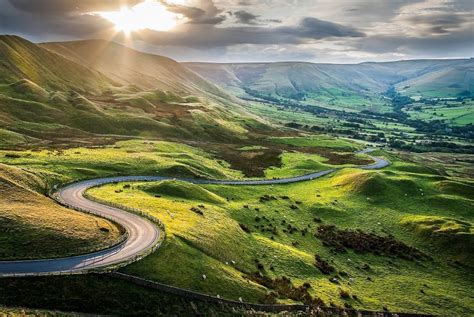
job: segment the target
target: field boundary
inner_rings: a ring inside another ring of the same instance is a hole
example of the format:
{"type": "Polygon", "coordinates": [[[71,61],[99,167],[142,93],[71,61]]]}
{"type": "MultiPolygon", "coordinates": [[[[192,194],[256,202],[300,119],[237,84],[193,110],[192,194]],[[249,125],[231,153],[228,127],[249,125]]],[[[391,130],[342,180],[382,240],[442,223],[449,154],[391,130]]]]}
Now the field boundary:
{"type": "Polygon", "coordinates": [[[222,305],[227,305],[242,309],[268,312],[272,313],[289,312],[303,312],[315,314],[319,313],[323,314],[327,313],[348,316],[401,317],[429,317],[434,315],[424,314],[406,313],[384,312],[340,308],[326,307],[320,307],[303,304],[260,304],[237,301],[218,297],[185,289],[161,283],[131,275],[119,272],[112,272],[107,274],[108,276],[135,284],[143,287],[157,290],[187,298],[187,299],[196,300],[222,305]]]}

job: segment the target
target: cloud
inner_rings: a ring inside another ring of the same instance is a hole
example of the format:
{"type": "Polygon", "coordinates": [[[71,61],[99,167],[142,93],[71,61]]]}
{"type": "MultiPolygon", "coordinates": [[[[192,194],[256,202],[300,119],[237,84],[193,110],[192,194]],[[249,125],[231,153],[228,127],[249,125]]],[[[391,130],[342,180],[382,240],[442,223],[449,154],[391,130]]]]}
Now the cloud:
{"type": "Polygon", "coordinates": [[[142,1],[140,0],[99,0],[101,1],[93,0],[33,0],[35,1],[27,0],[8,0],[12,6],[22,11],[40,14],[53,15],[69,13],[78,13],[98,11],[110,11],[117,10],[124,6],[132,6],[142,1]]]}
{"type": "Polygon", "coordinates": [[[303,19],[296,26],[283,26],[270,28],[257,26],[241,26],[223,28],[206,25],[197,26],[183,25],[173,32],[160,32],[148,30],[144,31],[137,35],[143,41],[157,45],[167,45],[189,47],[207,47],[211,46],[215,47],[242,44],[293,44],[304,43],[311,40],[320,40],[325,38],[342,37],[364,37],[363,33],[351,27],[314,18],[307,17],[303,19]]]}
{"type": "Polygon", "coordinates": [[[236,20],[237,23],[252,25],[257,24],[257,20],[259,17],[259,15],[255,15],[249,12],[242,10],[234,12],[233,11],[233,16],[235,16],[236,20]]]}
{"type": "Polygon", "coordinates": [[[9,33],[21,35],[36,41],[61,40],[80,38],[110,38],[110,33],[113,32],[113,25],[109,22],[98,16],[87,14],[60,14],[50,15],[50,13],[44,14],[20,10],[11,5],[7,4],[0,7],[0,33],[9,33]]]}
{"type": "Polygon", "coordinates": [[[214,25],[219,24],[226,20],[226,16],[221,9],[217,8],[212,0],[201,0],[196,4],[199,6],[189,6],[177,4],[173,3],[174,2],[162,1],[162,2],[166,7],[168,11],[183,15],[184,16],[189,19],[188,23],[193,24],[207,24],[214,25]]]}
{"type": "Polygon", "coordinates": [[[297,27],[282,27],[276,29],[291,34],[292,34],[301,38],[318,39],[329,37],[363,37],[366,35],[362,32],[355,29],[355,28],[332,22],[326,21],[311,17],[305,17],[300,23],[297,27]]]}
{"type": "MultiPolygon", "coordinates": [[[[185,16],[180,25],[167,32],[147,31],[133,33],[132,41],[145,47],[150,51],[170,53],[170,57],[182,59],[250,60],[254,58],[261,60],[279,60],[288,59],[317,60],[321,58],[326,61],[359,61],[363,58],[378,60],[386,58],[445,57],[472,56],[474,42],[473,33],[474,25],[472,0],[399,0],[385,1],[363,0],[354,1],[314,0],[189,0],[185,1],[167,0],[154,0],[161,2],[169,11],[185,16]]],[[[9,33],[21,35],[35,41],[47,41],[94,38],[111,39],[115,31],[113,25],[94,12],[117,10],[123,6],[132,6],[145,0],[0,0],[0,33],[9,33]]]]}
{"type": "Polygon", "coordinates": [[[356,40],[346,43],[352,50],[383,54],[388,53],[397,53],[404,56],[447,57],[471,56],[474,51],[474,22],[472,18],[473,5],[463,1],[449,2],[441,0],[426,0],[419,2],[409,3],[399,8],[391,20],[377,23],[374,27],[374,31],[369,32],[364,40],[356,40]]]}
{"type": "Polygon", "coordinates": [[[350,44],[353,50],[382,54],[389,53],[399,53],[406,57],[412,56],[423,57],[460,57],[462,56],[471,57],[474,51],[474,36],[471,30],[462,30],[457,32],[443,33],[433,37],[419,36],[413,36],[409,37],[402,35],[374,35],[364,38],[364,40],[357,40],[350,44]]]}

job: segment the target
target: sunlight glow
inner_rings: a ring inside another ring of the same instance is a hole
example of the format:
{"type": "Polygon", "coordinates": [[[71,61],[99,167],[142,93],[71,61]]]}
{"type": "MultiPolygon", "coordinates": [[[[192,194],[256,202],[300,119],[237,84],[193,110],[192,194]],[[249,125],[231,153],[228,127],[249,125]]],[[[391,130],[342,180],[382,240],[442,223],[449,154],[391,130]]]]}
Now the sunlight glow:
{"type": "Polygon", "coordinates": [[[110,12],[98,12],[99,15],[113,23],[117,31],[120,31],[128,35],[132,32],[147,29],[158,31],[166,31],[171,29],[177,25],[179,21],[183,19],[182,15],[177,14],[167,11],[165,7],[160,3],[155,1],[147,1],[140,3],[131,8],[123,7],[120,11],[110,12]]]}

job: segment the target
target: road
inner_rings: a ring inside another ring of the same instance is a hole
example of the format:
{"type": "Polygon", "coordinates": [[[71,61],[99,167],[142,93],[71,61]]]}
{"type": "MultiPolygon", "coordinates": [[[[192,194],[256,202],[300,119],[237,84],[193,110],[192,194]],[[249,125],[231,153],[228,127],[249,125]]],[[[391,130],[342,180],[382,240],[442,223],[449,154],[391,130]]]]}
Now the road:
{"type": "MultiPolygon", "coordinates": [[[[295,177],[280,179],[236,180],[212,180],[150,176],[134,176],[112,177],[76,182],[61,189],[57,192],[57,196],[61,202],[78,210],[85,210],[90,213],[107,218],[123,226],[128,231],[128,236],[125,241],[114,247],[97,252],[82,255],[63,258],[13,261],[0,261],[0,276],[29,275],[39,275],[79,273],[86,273],[92,270],[116,265],[133,260],[147,252],[151,251],[158,246],[162,233],[158,227],[149,220],[126,211],[89,200],[82,195],[89,188],[100,185],[117,182],[144,181],[179,180],[199,184],[244,185],[265,185],[294,183],[311,180],[330,174],[339,169],[330,169],[318,172],[295,177]]],[[[382,158],[369,156],[374,160],[373,164],[357,167],[364,169],[379,169],[391,164],[382,158]]],[[[357,153],[366,154],[374,149],[366,149],[357,153]]]]}

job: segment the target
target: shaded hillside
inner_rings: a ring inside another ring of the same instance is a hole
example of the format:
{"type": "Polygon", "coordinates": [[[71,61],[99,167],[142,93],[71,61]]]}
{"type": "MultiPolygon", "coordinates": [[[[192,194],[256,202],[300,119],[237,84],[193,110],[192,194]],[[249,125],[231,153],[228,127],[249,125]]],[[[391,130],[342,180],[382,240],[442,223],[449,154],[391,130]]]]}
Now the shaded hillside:
{"type": "Polygon", "coordinates": [[[111,81],[99,72],[88,69],[36,45],[24,39],[17,36],[2,35],[0,38],[0,84],[9,84],[23,79],[27,79],[44,88],[55,90],[64,90],[73,89],[81,92],[98,93],[106,88],[110,85],[111,81]]]}

